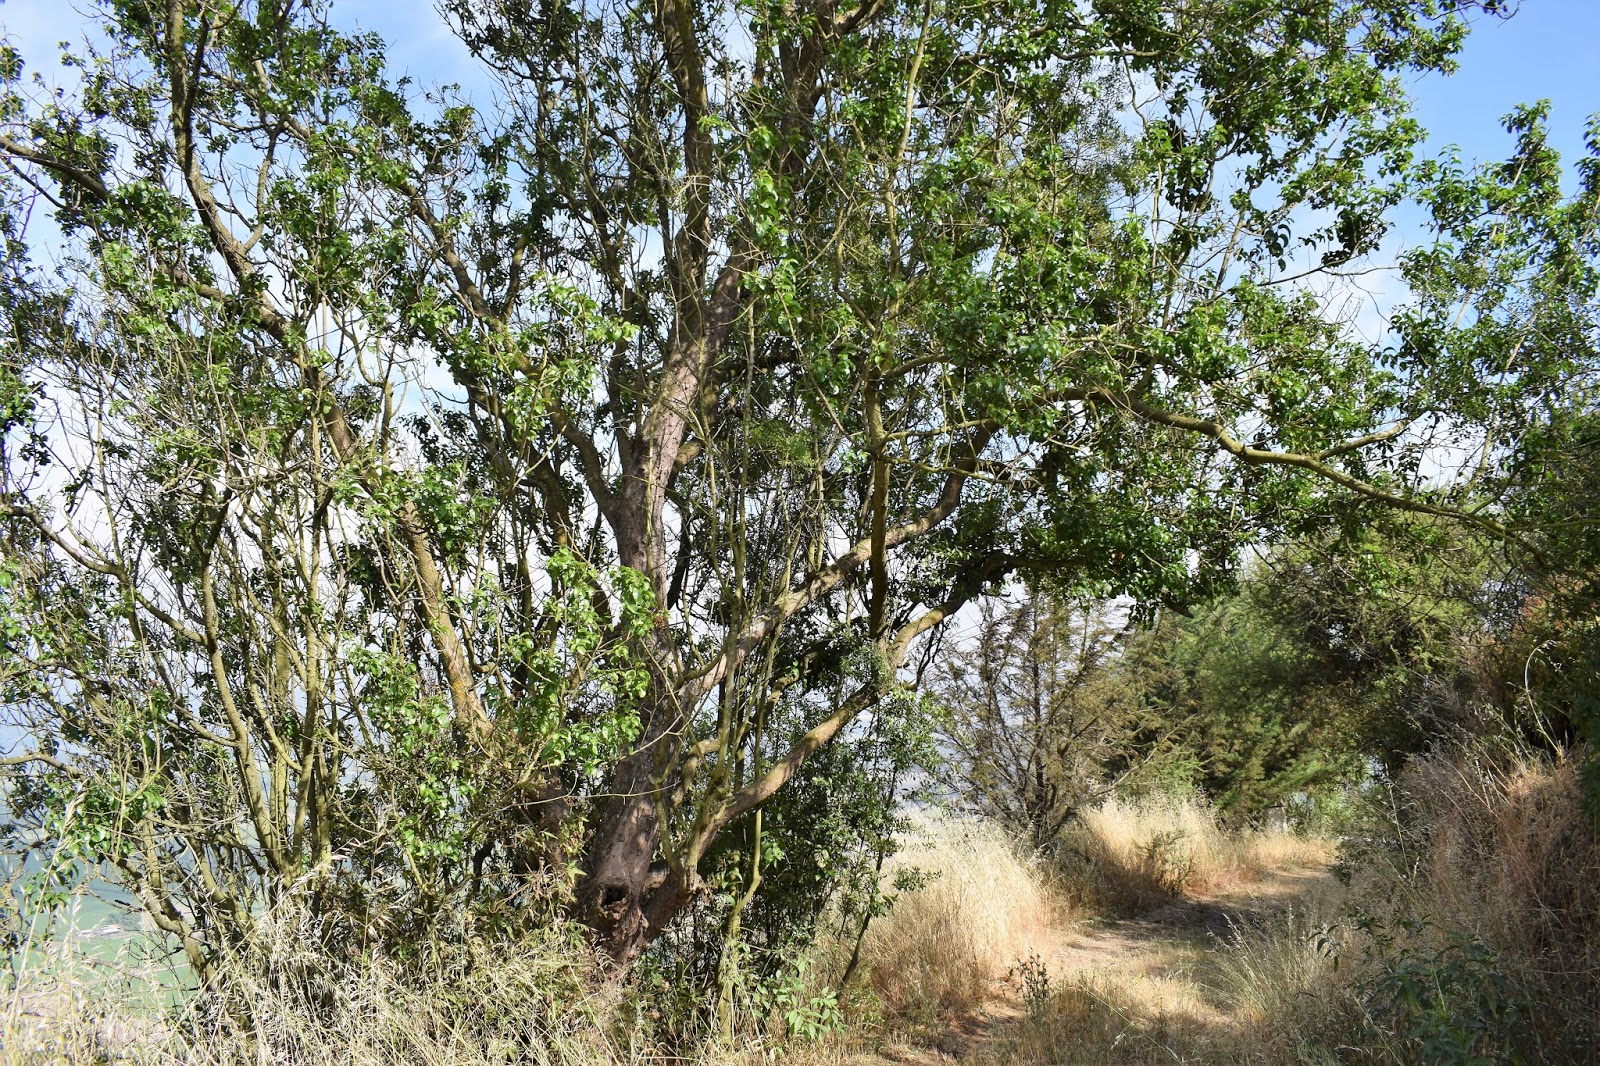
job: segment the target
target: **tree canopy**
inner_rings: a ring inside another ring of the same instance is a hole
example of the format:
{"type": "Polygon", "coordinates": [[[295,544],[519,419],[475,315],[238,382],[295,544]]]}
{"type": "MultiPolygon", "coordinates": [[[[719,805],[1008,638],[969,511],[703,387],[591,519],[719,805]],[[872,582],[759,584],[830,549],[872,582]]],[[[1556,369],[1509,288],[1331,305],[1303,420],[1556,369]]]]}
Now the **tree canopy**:
{"type": "Polygon", "coordinates": [[[451,24],[499,85],[492,101],[419,88],[385,72],[383,41],[335,31],[324,5],[283,0],[106,0],[72,92],[30,90],[20,54],[3,50],[4,235],[0,625],[5,713],[25,738],[5,765],[17,826],[46,827],[81,861],[110,864],[200,970],[268,901],[304,896],[331,944],[367,944],[409,924],[504,912],[575,915],[618,960],[629,961],[702,891],[701,862],[721,832],[775,796],[808,757],[910,685],[943,622],[1013,574],[1180,607],[1227,581],[1242,543],[1383,506],[1442,516],[1538,548],[1501,500],[1505,458],[1575,399],[1594,363],[1599,167],[1591,155],[1568,196],[1535,108],[1515,114],[1516,157],[1481,170],[1421,160],[1401,84],[1410,71],[1450,69],[1470,15],[1499,5],[1451,0],[858,0],[667,0],[443,5],[451,24]],[[1377,343],[1349,329],[1328,289],[1374,261],[1395,204],[1425,202],[1439,240],[1404,260],[1412,300],[1377,343]],[[1448,481],[1429,465],[1442,443],[1473,448],[1482,475],[1448,481]]]}

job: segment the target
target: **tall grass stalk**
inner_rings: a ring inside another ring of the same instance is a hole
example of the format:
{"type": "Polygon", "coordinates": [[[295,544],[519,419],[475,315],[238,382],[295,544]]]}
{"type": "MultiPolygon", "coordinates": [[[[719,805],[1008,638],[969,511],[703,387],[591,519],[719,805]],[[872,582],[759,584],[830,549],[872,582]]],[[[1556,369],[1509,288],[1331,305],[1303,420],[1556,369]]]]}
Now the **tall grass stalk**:
{"type": "Polygon", "coordinates": [[[889,1013],[900,1015],[976,1009],[993,994],[995,982],[1004,978],[1021,959],[1027,958],[1058,917],[1043,870],[994,824],[972,820],[946,818],[927,823],[903,853],[903,862],[914,864],[925,875],[921,888],[901,894],[888,914],[871,925],[863,952],[871,982],[889,1013]]]}

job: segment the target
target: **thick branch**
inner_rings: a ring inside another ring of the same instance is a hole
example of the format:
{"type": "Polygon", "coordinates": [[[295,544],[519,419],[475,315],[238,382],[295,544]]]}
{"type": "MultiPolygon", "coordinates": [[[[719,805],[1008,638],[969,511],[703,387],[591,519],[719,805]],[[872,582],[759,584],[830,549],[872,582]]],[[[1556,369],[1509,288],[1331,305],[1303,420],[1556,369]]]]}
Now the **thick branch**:
{"type": "Polygon", "coordinates": [[[62,180],[97,200],[106,200],[109,190],[101,178],[91,172],[53,157],[0,134],[0,151],[10,156],[31,162],[55,174],[62,180]]]}

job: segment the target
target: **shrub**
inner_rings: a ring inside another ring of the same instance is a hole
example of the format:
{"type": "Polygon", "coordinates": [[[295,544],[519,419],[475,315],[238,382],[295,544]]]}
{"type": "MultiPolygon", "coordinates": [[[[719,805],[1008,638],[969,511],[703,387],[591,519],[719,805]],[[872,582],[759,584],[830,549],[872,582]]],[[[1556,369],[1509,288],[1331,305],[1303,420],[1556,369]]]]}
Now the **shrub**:
{"type": "Polygon", "coordinates": [[[1359,987],[1381,1041],[1403,1062],[1429,1066],[1469,1066],[1498,1061],[1519,1061],[1520,1025],[1530,1014],[1530,1004],[1517,994],[1494,951],[1471,934],[1451,931],[1437,950],[1407,946],[1391,953],[1392,942],[1386,934],[1377,933],[1368,948],[1385,957],[1375,973],[1359,987]]]}

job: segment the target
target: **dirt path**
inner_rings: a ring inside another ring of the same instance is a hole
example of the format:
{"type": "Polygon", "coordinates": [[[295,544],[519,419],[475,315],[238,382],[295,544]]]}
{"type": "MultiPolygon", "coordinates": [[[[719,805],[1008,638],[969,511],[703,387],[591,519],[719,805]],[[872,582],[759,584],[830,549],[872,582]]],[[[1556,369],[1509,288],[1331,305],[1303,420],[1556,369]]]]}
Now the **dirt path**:
{"type": "Polygon", "coordinates": [[[1211,947],[1214,939],[1231,937],[1236,929],[1253,927],[1288,909],[1337,890],[1337,882],[1326,868],[1266,872],[1257,880],[1218,893],[1167,905],[1132,919],[1092,923],[1042,957],[1051,973],[1091,972],[1100,975],[1150,973],[1161,969],[1162,949],[1175,945],[1211,947]]]}
{"type": "Polygon", "coordinates": [[[881,1049],[879,1061],[920,1064],[1006,1060],[1005,1050],[1028,1014],[1027,1000],[1070,987],[1084,988],[1089,996],[1116,1003],[1129,1026],[1135,1028],[1152,1018],[1186,1020],[1198,1028],[1231,1028],[1235,1020],[1227,1004],[1218,1002],[1198,977],[1223,942],[1248,929],[1337,896],[1341,886],[1325,867],[1266,872],[1254,881],[1162,907],[1130,919],[1089,921],[1042,936],[1026,973],[1015,971],[997,987],[994,999],[981,1013],[952,1020],[929,1046],[891,1045],[881,1049]]]}

